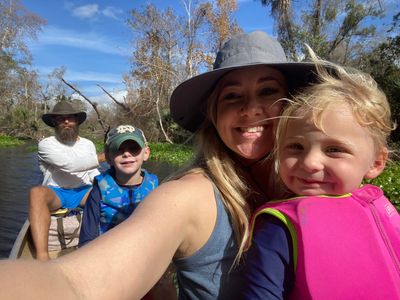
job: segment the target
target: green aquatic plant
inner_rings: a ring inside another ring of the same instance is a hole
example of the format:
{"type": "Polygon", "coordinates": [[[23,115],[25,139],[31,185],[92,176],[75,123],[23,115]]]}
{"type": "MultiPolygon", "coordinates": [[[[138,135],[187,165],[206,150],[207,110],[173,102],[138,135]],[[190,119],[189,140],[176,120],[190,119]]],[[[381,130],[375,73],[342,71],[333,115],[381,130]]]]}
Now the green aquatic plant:
{"type": "Polygon", "coordinates": [[[180,166],[184,164],[193,158],[194,154],[192,147],[179,144],[157,143],[150,143],[149,146],[151,150],[151,154],[150,159],[157,161],[165,162],[173,165],[180,166]]]}
{"type": "Polygon", "coordinates": [[[370,183],[379,186],[384,191],[386,196],[393,204],[397,209],[400,213],[400,162],[392,162],[387,165],[384,171],[381,175],[376,178],[372,180],[365,180],[366,183],[370,183]]]}
{"type": "MultiPolygon", "coordinates": [[[[159,143],[148,143],[151,151],[150,160],[156,161],[163,162],[177,166],[181,166],[191,159],[192,159],[194,155],[193,148],[189,146],[179,144],[159,143]]],[[[96,148],[97,152],[99,153],[104,151],[103,142],[104,141],[96,140],[94,141],[96,148]]]]}
{"type": "Polygon", "coordinates": [[[15,147],[20,146],[26,143],[25,142],[25,141],[19,138],[2,135],[0,135],[0,147],[15,147]]]}

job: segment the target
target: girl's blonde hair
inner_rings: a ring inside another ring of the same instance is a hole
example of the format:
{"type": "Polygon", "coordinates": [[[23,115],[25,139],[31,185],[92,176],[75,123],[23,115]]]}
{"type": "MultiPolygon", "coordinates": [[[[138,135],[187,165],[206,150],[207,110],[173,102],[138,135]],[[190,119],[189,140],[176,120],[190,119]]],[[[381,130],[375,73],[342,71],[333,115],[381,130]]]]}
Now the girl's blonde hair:
{"type": "Polygon", "coordinates": [[[354,69],[346,69],[340,66],[321,60],[309,49],[313,61],[316,67],[317,79],[316,83],[309,86],[289,101],[282,115],[277,128],[276,152],[279,156],[279,149],[284,138],[288,123],[291,118],[309,118],[318,129],[324,130],[322,123],[324,116],[324,112],[328,107],[332,107],[339,104],[345,104],[349,106],[354,116],[360,125],[368,130],[373,140],[376,152],[388,147],[387,142],[391,131],[396,128],[391,119],[391,112],[389,103],[386,96],[379,88],[375,80],[369,75],[354,69]]]}

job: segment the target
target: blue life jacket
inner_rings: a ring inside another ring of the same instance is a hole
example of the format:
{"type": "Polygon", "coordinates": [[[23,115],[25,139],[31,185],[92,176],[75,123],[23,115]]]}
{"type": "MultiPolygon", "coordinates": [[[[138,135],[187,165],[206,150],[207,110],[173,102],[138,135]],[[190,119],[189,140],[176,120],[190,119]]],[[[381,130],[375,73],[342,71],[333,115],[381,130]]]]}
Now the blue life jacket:
{"type": "Polygon", "coordinates": [[[113,170],[111,169],[95,177],[101,194],[100,209],[100,234],[102,234],[120,223],[130,216],[130,215],[141,201],[154,189],[158,186],[158,179],[156,175],[149,173],[143,169],[141,171],[141,175],[143,176],[143,180],[141,184],[134,188],[119,186],[113,176],[113,170]]]}

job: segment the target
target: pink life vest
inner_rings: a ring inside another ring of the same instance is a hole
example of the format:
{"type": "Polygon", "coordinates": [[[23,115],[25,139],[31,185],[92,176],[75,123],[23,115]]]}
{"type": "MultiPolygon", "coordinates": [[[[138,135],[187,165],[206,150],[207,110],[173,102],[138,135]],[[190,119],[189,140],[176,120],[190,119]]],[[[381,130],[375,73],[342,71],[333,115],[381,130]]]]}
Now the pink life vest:
{"type": "Polygon", "coordinates": [[[253,226],[255,218],[262,213],[267,213],[278,217],[287,227],[291,235],[293,247],[295,271],[295,284],[290,296],[293,299],[400,299],[400,216],[393,205],[385,197],[381,189],[372,185],[366,185],[349,194],[341,196],[309,196],[269,202],[258,209],[254,215],[252,222],[253,226]]]}

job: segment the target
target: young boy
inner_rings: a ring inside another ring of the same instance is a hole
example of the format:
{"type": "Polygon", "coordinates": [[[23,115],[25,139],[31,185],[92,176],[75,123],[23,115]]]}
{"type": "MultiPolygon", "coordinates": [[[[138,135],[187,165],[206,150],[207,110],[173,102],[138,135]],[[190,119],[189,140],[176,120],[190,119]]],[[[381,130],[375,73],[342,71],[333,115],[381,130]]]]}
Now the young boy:
{"type": "Polygon", "coordinates": [[[158,186],[158,179],[156,175],[148,173],[146,170],[142,169],[142,163],[149,158],[150,150],[147,144],[145,136],[141,130],[130,125],[121,125],[109,131],[105,144],[105,151],[106,159],[111,168],[105,172],[95,177],[93,188],[88,197],[84,210],[82,225],[80,234],[79,245],[82,246],[89,242],[120,223],[128,217],[142,200],[154,189],[158,186]]]}

